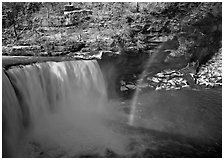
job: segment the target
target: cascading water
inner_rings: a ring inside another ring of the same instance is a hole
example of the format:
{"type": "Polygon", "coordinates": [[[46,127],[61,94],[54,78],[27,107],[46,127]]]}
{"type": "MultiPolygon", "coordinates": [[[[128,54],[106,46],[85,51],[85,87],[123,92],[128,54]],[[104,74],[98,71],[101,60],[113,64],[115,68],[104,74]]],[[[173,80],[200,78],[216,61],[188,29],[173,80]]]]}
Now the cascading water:
{"type": "MultiPolygon", "coordinates": [[[[17,66],[4,70],[2,74],[2,91],[3,141],[3,157],[221,157],[222,121],[221,89],[194,91],[159,91],[139,94],[139,90],[137,90],[132,101],[125,101],[125,104],[119,100],[109,99],[107,96],[106,85],[97,61],[66,61],[62,62],[50,62],[38,63],[22,66],[17,66]],[[130,116],[126,110],[131,104],[131,113],[130,116]],[[128,120],[131,125],[126,125],[128,120]]],[[[150,67],[154,58],[153,54],[151,60],[146,64],[146,68],[150,67]]],[[[108,66],[105,70],[109,73],[111,68],[108,66]]],[[[144,71],[140,78],[144,79],[144,71]]],[[[144,82],[141,79],[138,85],[144,82]]]]}
{"type": "Polygon", "coordinates": [[[10,155],[15,154],[16,156],[17,151],[20,131],[23,127],[22,122],[22,112],[20,108],[19,101],[9,80],[3,71],[2,78],[2,87],[3,85],[5,89],[2,90],[2,96],[3,100],[2,103],[3,107],[2,112],[3,118],[2,116],[3,122],[3,139],[2,137],[3,143],[3,157],[12,156],[10,155]]]}
{"type": "Polygon", "coordinates": [[[22,67],[15,67],[3,72],[3,157],[38,157],[41,152],[44,156],[55,157],[65,153],[67,157],[76,156],[84,152],[103,152],[106,146],[121,151],[121,144],[114,133],[106,128],[104,124],[105,112],[105,104],[107,97],[103,76],[96,61],[69,61],[65,62],[53,62],[39,63],[22,67]],[[46,151],[49,155],[44,155],[46,151]],[[54,151],[57,153],[50,153],[54,151]]]}

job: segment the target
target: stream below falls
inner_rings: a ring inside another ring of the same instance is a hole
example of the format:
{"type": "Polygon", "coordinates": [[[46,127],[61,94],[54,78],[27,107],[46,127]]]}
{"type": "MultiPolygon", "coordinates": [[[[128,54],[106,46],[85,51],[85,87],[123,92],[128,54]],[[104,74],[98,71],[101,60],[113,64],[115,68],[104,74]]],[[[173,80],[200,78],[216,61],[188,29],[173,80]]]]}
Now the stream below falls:
{"type": "Polygon", "coordinates": [[[222,157],[222,88],[193,90],[189,89],[164,91],[153,91],[140,93],[136,105],[135,117],[132,125],[127,124],[130,112],[131,100],[110,99],[107,95],[106,84],[103,75],[97,61],[93,60],[89,61],[80,61],[46,62],[32,64],[21,66],[14,66],[2,71],[2,114],[3,126],[2,130],[3,150],[3,157],[111,157],[143,157],[147,158],[154,157],[182,157],[186,158],[199,157],[222,157]]]}

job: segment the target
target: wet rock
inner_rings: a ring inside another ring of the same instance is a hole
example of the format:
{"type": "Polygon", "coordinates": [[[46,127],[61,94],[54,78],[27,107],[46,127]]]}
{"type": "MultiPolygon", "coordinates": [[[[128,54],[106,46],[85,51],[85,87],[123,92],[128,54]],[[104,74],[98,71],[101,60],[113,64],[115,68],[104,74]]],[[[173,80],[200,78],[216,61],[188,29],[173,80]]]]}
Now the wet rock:
{"type": "Polygon", "coordinates": [[[136,89],[136,86],[134,85],[129,84],[125,86],[128,88],[131,89],[136,89]]]}
{"type": "Polygon", "coordinates": [[[79,51],[84,52],[90,52],[92,50],[90,48],[86,47],[83,48],[79,51]]]}
{"type": "Polygon", "coordinates": [[[223,81],[222,80],[222,51],[220,48],[219,52],[216,53],[212,59],[207,62],[207,64],[202,66],[197,76],[198,77],[197,80],[198,84],[202,85],[211,86],[219,86],[223,84],[219,82],[223,81]]]}
{"type": "Polygon", "coordinates": [[[113,151],[108,149],[106,149],[105,153],[105,157],[110,158],[112,158],[121,157],[113,151]]]}

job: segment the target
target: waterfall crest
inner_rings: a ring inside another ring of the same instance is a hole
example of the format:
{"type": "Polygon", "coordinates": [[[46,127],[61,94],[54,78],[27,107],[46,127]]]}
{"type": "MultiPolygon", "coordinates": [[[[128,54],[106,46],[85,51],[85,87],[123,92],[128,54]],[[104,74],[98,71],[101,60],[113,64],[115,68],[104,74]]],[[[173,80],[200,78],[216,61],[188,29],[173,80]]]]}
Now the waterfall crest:
{"type": "MultiPolygon", "coordinates": [[[[67,148],[66,155],[78,153],[85,149],[86,151],[95,149],[94,145],[97,144],[98,146],[113,145],[117,147],[115,138],[110,138],[111,134],[102,125],[101,113],[105,111],[105,103],[107,99],[106,89],[104,79],[99,67],[97,61],[68,61],[64,62],[54,62],[38,63],[21,67],[15,67],[3,72],[3,125],[4,129],[3,138],[3,151],[6,157],[35,157],[37,156],[33,148],[38,148],[39,152],[43,152],[45,150],[49,150],[52,146],[60,148],[67,148]],[[23,151],[30,152],[29,154],[23,151]],[[18,149],[22,147],[24,149],[18,149]],[[46,148],[41,148],[43,146],[46,148]]],[[[57,150],[57,155],[61,152],[57,150]]]]}

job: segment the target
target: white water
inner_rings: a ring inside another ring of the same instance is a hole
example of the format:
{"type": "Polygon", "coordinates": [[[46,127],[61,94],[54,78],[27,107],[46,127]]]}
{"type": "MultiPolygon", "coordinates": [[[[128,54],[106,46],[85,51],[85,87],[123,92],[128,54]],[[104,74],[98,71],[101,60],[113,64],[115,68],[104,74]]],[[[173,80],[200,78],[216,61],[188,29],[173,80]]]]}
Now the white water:
{"type": "Polygon", "coordinates": [[[103,154],[106,148],[108,148],[118,153],[124,152],[124,142],[125,138],[108,128],[105,122],[109,115],[107,111],[107,96],[103,76],[96,61],[70,61],[68,62],[51,62],[28,65],[21,68],[17,67],[7,70],[7,74],[9,78],[3,73],[3,156],[10,157],[37,157],[41,154],[46,157],[55,157],[60,156],[71,157],[76,156],[90,152],[103,154]]]}
{"type": "MultiPolygon", "coordinates": [[[[162,156],[165,151],[171,156],[178,157],[180,152],[175,150],[182,144],[187,153],[182,153],[187,157],[191,156],[191,151],[197,155],[200,152],[207,155],[207,151],[211,150],[215,156],[220,151],[212,145],[214,144],[220,147],[221,141],[221,95],[220,90],[218,93],[210,91],[192,91],[152,92],[139,95],[139,91],[136,91],[132,104],[133,121],[134,127],[127,125],[126,122],[130,116],[122,113],[122,108],[119,101],[112,101],[108,100],[103,77],[96,61],[73,61],[69,62],[48,62],[12,68],[4,72],[2,76],[3,84],[3,109],[3,157],[76,157],[92,155],[94,157],[110,157],[105,153],[109,150],[120,156],[127,157],[135,156],[152,157],[162,156]],[[206,148],[197,150],[192,146],[187,143],[186,137],[194,138],[200,140],[197,144],[212,143],[206,148]],[[183,136],[184,142],[175,139],[176,135],[183,136]],[[168,133],[174,135],[174,139],[167,138],[168,133]]],[[[146,67],[152,63],[150,60],[146,67]]],[[[141,79],[145,78],[142,74],[141,79]]]]}

